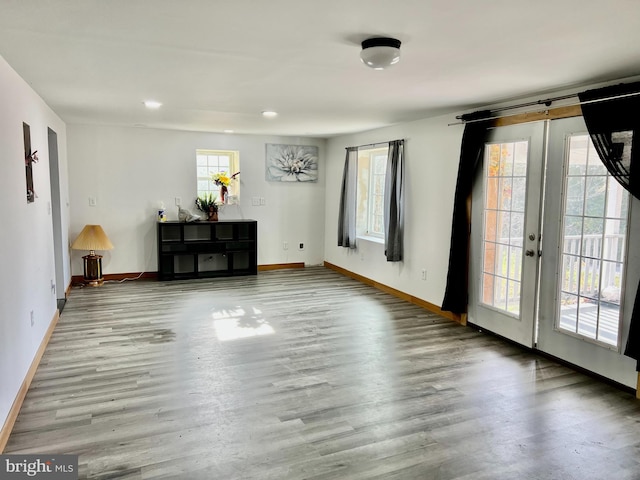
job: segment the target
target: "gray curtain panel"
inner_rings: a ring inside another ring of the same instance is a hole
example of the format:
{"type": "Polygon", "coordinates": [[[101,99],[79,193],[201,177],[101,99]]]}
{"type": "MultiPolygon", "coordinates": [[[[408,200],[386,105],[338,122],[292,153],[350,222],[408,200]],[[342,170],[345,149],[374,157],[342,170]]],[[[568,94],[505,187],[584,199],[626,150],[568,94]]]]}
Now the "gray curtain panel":
{"type": "Polygon", "coordinates": [[[357,173],[357,163],[358,151],[357,147],[347,147],[346,152],[341,191],[339,211],[338,228],[338,246],[354,249],[356,248],[356,203],[357,173]]]}
{"type": "Polygon", "coordinates": [[[385,243],[385,254],[387,261],[394,262],[402,261],[403,255],[404,213],[404,140],[394,140],[389,143],[386,177],[385,178],[384,205],[385,243]]]}

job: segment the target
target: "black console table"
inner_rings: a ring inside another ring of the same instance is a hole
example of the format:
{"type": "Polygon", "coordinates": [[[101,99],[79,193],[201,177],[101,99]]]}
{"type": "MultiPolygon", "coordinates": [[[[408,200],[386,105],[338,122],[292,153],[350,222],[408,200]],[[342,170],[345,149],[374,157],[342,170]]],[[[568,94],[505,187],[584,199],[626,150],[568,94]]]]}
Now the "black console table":
{"type": "Polygon", "coordinates": [[[224,220],[215,222],[203,221],[188,223],[172,221],[168,222],[158,222],[158,280],[166,280],[241,275],[257,275],[257,222],[253,220],[224,220]]]}

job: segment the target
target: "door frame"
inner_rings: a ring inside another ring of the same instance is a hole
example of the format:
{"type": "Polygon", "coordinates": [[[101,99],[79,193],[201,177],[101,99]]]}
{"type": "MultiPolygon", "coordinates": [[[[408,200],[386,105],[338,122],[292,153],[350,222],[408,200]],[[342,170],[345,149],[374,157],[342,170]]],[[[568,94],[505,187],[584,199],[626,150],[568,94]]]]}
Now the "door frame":
{"type": "Polygon", "coordinates": [[[59,158],[59,151],[57,137],[57,133],[49,127],[47,128],[48,138],[49,162],[49,168],[51,199],[51,215],[53,238],[54,268],[55,274],[55,291],[58,304],[65,301],[66,297],[64,277],[64,261],[62,227],[62,205],[60,187],[59,158]]]}
{"type": "MultiPolygon", "coordinates": [[[[533,122],[541,120],[550,120],[577,117],[582,117],[582,111],[579,103],[574,105],[562,106],[550,108],[546,108],[539,111],[515,114],[498,117],[489,123],[489,127],[498,127],[533,122]]],[[[636,398],[640,399],[640,372],[637,372],[636,387],[636,398]]],[[[470,321],[468,313],[461,315],[461,323],[465,325],[470,321]]],[[[631,225],[638,222],[632,217],[636,216],[640,217],[640,208],[635,208],[636,215],[632,215],[631,225]]],[[[633,283],[638,280],[637,276],[626,281],[633,283]]],[[[470,196],[468,204],[470,209],[472,199],[470,196]]],[[[626,312],[625,319],[630,316],[631,312],[626,312]]],[[[628,323],[624,323],[624,328],[628,328],[628,323]]],[[[640,232],[635,236],[640,238],[640,232]]],[[[637,203],[637,199],[630,200],[637,203]]],[[[623,345],[624,343],[626,337],[623,337],[623,345]]],[[[468,267],[469,271],[471,267],[469,263],[468,267]]],[[[468,276],[470,279],[470,271],[468,276]]]]}

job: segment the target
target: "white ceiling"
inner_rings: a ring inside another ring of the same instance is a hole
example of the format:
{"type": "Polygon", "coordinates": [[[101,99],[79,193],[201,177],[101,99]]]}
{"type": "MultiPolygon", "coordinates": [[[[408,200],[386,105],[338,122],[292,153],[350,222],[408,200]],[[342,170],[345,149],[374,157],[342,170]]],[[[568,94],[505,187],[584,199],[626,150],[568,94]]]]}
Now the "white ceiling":
{"type": "Polygon", "coordinates": [[[640,0],[266,0],[0,0],[0,53],[67,123],[95,123],[218,132],[228,129],[241,133],[329,137],[471,108],[568,87],[640,75],[640,0]],[[403,42],[401,63],[385,71],[373,71],[359,62],[360,41],[371,36],[394,36],[403,42]],[[159,111],[145,110],[141,101],[152,98],[164,104],[159,111]],[[260,112],[269,108],[280,112],[276,119],[264,119],[260,112]]]}

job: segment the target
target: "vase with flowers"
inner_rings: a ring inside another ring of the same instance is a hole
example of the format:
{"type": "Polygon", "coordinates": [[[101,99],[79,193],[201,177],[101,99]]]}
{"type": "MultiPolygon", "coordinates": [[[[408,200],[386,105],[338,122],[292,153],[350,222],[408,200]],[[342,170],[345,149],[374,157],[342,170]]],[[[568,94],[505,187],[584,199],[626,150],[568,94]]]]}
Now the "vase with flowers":
{"type": "Polygon", "coordinates": [[[228,197],[228,188],[232,180],[235,180],[240,173],[239,171],[229,176],[226,172],[222,171],[211,175],[211,179],[216,185],[220,187],[220,195],[221,203],[223,204],[227,203],[228,197]]]}
{"type": "Polygon", "coordinates": [[[214,195],[210,193],[202,196],[198,196],[195,201],[196,207],[207,215],[207,221],[218,221],[218,205],[216,202],[216,197],[212,196],[214,195]]]}

